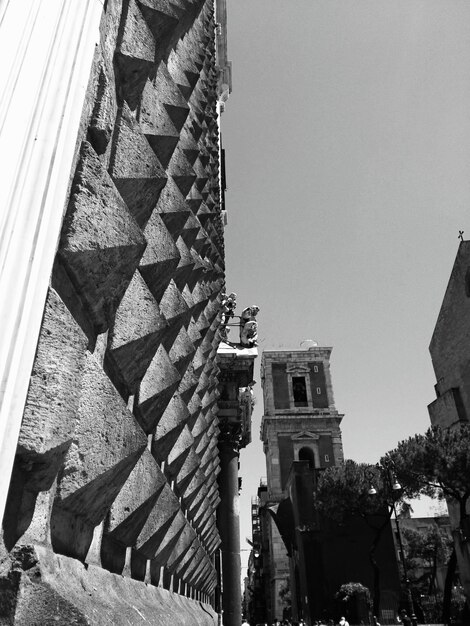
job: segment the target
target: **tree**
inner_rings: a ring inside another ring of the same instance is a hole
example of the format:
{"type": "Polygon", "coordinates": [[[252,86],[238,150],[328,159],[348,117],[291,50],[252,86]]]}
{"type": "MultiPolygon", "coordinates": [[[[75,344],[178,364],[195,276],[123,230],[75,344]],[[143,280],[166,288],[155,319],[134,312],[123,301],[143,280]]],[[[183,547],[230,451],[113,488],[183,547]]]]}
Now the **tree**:
{"type": "MultiPolygon", "coordinates": [[[[467,506],[470,495],[470,424],[460,423],[452,428],[444,429],[434,426],[428,429],[425,434],[419,434],[399,443],[397,447],[386,455],[386,459],[392,461],[398,479],[409,495],[415,496],[423,494],[457,504],[460,538],[454,535],[454,550],[449,558],[443,612],[443,621],[449,621],[452,582],[456,566],[455,542],[460,541],[468,541],[470,537],[470,527],[467,506]]],[[[469,601],[467,589],[466,594],[469,601]]]]}
{"type": "Polygon", "coordinates": [[[381,470],[365,464],[360,464],[348,459],[343,465],[329,468],[320,474],[315,493],[315,504],[318,511],[326,517],[340,524],[352,516],[360,516],[373,532],[373,538],[369,550],[369,559],[373,572],[374,585],[373,590],[373,611],[375,615],[379,615],[380,599],[380,570],[375,557],[376,550],[383,532],[389,523],[393,509],[392,503],[400,501],[402,497],[401,492],[398,497],[381,470]],[[376,494],[370,494],[372,483],[376,494]]]}
{"type": "Polygon", "coordinates": [[[292,614],[292,605],[291,596],[290,581],[288,578],[281,587],[279,591],[279,596],[283,605],[283,618],[291,618],[292,614]]]}
{"type": "Polygon", "coordinates": [[[436,574],[438,566],[448,562],[451,552],[452,541],[447,533],[441,528],[433,524],[424,529],[404,528],[402,532],[405,542],[405,555],[409,571],[409,575],[415,589],[419,590],[420,593],[427,595],[435,593],[436,574]]]}
{"type": "Polygon", "coordinates": [[[371,602],[369,589],[360,583],[354,582],[350,582],[342,585],[341,586],[335,596],[335,597],[341,604],[341,613],[350,616],[348,617],[358,623],[364,619],[369,620],[370,616],[370,610],[371,602]]]}

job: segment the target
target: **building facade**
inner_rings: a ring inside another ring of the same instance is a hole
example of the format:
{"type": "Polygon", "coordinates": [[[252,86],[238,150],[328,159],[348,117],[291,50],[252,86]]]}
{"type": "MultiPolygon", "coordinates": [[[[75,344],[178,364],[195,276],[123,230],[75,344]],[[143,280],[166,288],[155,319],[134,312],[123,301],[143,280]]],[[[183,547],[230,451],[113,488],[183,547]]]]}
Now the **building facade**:
{"type": "MultiPolygon", "coordinates": [[[[288,495],[289,476],[294,462],[303,461],[312,469],[320,469],[337,465],[343,461],[343,453],[340,426],[343,415],[336,411],[330,371],[330,357],[332,348],[315,346],[307,350],[285,351],[265,351],[262,357],[261,370],[264,404],[261,433],[266,458],[267,478],[267,492],[264,510],[277,514],[280,504],[288,495]]],[[[283,599],[286,587],[290,585],[291,598],[293,593],[292,574],[289,556],[278,526],[271,514],[265,521],[268,533],[269,554],[263,553],[263,565],[269,572],[268,621],[282,618],[286,607],[283,599]]]]}
{"type": "MultiPolygon", "coordinates": [[[[468,348],[470,337],[470,241],[461,241],[451,273],[429,348],[436,379],[435,391],[437,397],[428,407],[431,423],[442,428],[451,428],[459,424],[468,422],[470,414],[470,354],[468,348]]],[[[469,545],[460,526],[460,514],[456,502],[447,501],[456,550],[461,583],[465,590],[466,598],[470,597],[470,552],[469,545]]]]}
{"type": "MultiPolygon", "coordinates": [[[[267,485],[259,488],[253,527],[253,550],[259,549],[259,566],[254,558],[252,575],[254,593],[253,608],[268,621],[285,618],[310,624],[317,620],[339,620],[346,607],[335,597],[341,586],[347,583],[360,583],[372,591],[378,583],[380,592],[380,622],[394,624],[399,602],[399,577],[392,532],[388,516],[372,515],[365,520],[359,515],[350,515],[340,524],[321,515],[315,505],[315,492],[319,475],[326,470],[344,463],[340,424],[343,417],[335,407],[330,368],[331,348],[314,346],[307,350],[287,351],[265,351],[262,358],[262,377],[265,409],[262,421],[261,434],[266,455],[267,485]],[[369,559],[371,545],[380,570],[380,580],[375,578],[374,569],[369,559]],[[381,530],[379,542],[376,535],[378,526],[381,530]]],[[[364,595],[353,605],[347,605],[351,622],[369,621],[369,609],[364,595]]]]}
{"type": "MultiPolygon", "coordinates": [[[[52,0],[27,3],[13,0],[0,6],[0,40],[5,57],[1,73],[0,154],[5,165],[0,200],[1,254],[0,285],[9,296],[1,301],[0,389],[0,510],[2,514],[0,620],[21,624],[118,624],[216,624],[215,597],[222,584],[215,560],[221,542],[216,511],[221,506],[218,401],[220,392],[218,355],[224,283],[224,216],[219,117],[230,90],[230,64],[227,59],[225,0],[52,0]]],[[[236,397],[239,419],[246,422],[246,398],[236,397]]]]}

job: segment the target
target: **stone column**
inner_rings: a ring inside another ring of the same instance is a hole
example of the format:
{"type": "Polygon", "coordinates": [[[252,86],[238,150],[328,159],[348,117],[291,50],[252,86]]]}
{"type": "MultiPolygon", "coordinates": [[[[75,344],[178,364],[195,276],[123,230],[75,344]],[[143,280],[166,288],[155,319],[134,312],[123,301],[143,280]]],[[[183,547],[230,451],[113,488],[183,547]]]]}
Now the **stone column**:
{"type": "Polygon", "coordinates": [[[220,468],[219,485],[221,500],[218,510],[218,526],[221,539],[222,573],[222,603],[223,615],[222,620],[224,626],[241,626],[241,572],[240,549],[239,507],[238,484],[238,470],[239,458],[238,441],[228,437],[219,440],[220,468]]]}

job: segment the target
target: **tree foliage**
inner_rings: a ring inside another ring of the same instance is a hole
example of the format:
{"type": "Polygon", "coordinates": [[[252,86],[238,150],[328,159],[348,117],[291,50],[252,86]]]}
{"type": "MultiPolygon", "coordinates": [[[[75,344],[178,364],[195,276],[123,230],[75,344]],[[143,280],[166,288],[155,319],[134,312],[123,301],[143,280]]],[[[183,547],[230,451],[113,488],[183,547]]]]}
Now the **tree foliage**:
{"type": "Polygon", "coordinates": [[[320,475],[315,493],[315,507],[323,516],[340,524],[346,523],[349,518],[359,515],[373,531],[373,536],[369,549],[369,560],[373,569],[374,581],[373,608],[375,614],[379,614],[380,598],[380,570],[375,557],[375,551],[382,535],[389,522],[393,509],[391,505],[402,499],[402,494],[394,491],[386,472],[379,468],[348,460],[342,465],[329,468],[320,475]],[[372,487],[375,494],[371,493],[372,487]]]}
{"type": "MultiPolygon", "coordinates": [[[[470,423],[460,423],[450,428],[444,429],[434,426],[427,430],[424,435],[419,434],[399,443],[397,447],[386,455],[387,460],[393,462],[398,479],[406,488],[408,493],[414,495],[424,494],[441,499],[445,499],[458,505],[461,540],[467,541],[470,537],[470,528],[467,504],[470,494],[470,423]]],[[[450,610],[453,578],[456,567],[456,553],[454,548],[449,559],[444,594],[443,619],[446,623],[450,616],[450,610]]]]}
{"type": "Polygon", "coordinates": [[[391,512],[389,506],[391,502],[401,500],[401,493],[398,498],[383,473],[378,468],[356,462],[352,460],[346,460],[343,465],[329,468],[322,472],[318,480],[315,496],[316,508],[326,517],[342,524],[351,516],[360,516],[372,524],[371,517],[376,516],[384,516],[389,519],[391,512]],[[372,486],[376,492],[373,496],[369,492],[372,486]]]}
{"type": "Polygon", "coordinates": [[[466,518],[466,504],[470,494],[470,424],[464,423],[448,429],[442,429],[435,426],[428,429],[425,434],[418,434],[404,441],[400,442],[396,448],[388,453],[385,458],[392,460],[398,479],[405,489],[408,495],[416,496],[422,494],[441,499],[446,498],[459,503],[461,522],[466,518]]]}
{"type": "Polygon", "coordinates": [[[348,602],[358,596],[362,595],[366,598],[367,605],[370,605],[370,593],[368,588],[362,584],[358,582],[351,582],[342,584],[335,596],[335,598],[339,600],[344,602],[348,602]]]}
{"type": "Polygon", "coordinates": [[[291,595],[290,582],[288,578],[283,585],[281,587],[279,591],[279,596],[281,600],[281,601],[285,607],[291,607],[292,602],[291,601],[291,595]]]}
{"type": "Polygon", "coordinates": [[[452,540],[448,533],[434,524],[423,529],[403,528],[402,534],[405,540],[405,553],[409,576],[414,584],[415,588],[419,587],[420,592],[424,594],[429,594],[433,593],[437,567],[446,564],[449,560],[452,549],[452,540]]]}

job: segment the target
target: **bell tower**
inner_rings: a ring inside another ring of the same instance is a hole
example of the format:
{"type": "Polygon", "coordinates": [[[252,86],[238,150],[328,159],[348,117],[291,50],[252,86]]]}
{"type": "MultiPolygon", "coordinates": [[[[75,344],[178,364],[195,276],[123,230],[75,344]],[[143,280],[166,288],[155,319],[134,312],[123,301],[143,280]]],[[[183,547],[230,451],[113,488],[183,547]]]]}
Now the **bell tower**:
{"type": "MultiPolygon", "coordinates": [[[[343,451],[340,426],[343,415],[336,410],[330,372],[331,347],[314,346],[306,350],[284,351],[265,351],[262,356],[261,367],[264,407],[261,429],[261,436],[266,457],[267,479],[267,507],[276,513],[279,503],[287,496],[286,489],[292,465],[295,461],[308,461],[310,468],[319,470],[337,465],[343,461],[343,451]]],[[[282,618],[283,607],[280,593],[289,578],[289,557],[276,525],[270,520],[269,535],[270,607],[271,612],[270,619],[282,618]]]]}
{"type": "Polygon", "coordinates": [[[308,460],[317,470],[342,463],[343,455],[340,426],[343,415],[338,413],[335,406],[330,370],[331,347],[314,346],[307,350],[287,351],[264,351],[261,366],[264,403],[264,413],[261,432],[266,458],[269,500],[279,501],[283,497],[286,483],[292,462],[299,460],[308,460]]]}

